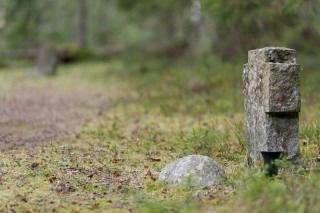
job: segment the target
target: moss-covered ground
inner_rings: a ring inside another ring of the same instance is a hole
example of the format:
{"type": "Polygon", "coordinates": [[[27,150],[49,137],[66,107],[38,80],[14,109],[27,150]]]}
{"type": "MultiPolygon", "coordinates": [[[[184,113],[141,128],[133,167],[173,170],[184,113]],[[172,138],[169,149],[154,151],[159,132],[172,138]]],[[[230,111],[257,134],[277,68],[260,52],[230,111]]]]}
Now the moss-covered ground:
{"type": "Polygon", "coordinates": [[[217,63],[212,63],[195,66],[162,65],[155,62],[135,63],[114,60],[107,62],[90,62],[61,66],[57,77],[47,78],[36,78],[25,74],[25,68],[7,68],[0,71],[0,93],[4,94],[16,88],[30,87],[44,91],[49,84],[51,89],[62,91],[71,91],[76,89],[101,91],[109,106],[88,120],[71,138],[56,141],[54,140],[35,146],[20,146],[4,150],[0,153],[0,210],[7,212],[241,212],[320,212],[320,172],[319,168],[320,152],[320,71],[313,68],[304,68],[301,73],[302,103],[300,140],[303,159],[300,166],[293,166],[284,160],[278,162],[282,168],[280,174],[273,178],[266,178],[261,168],[249,169],[246,165],[246,150],[241,80],[242,66],[217,63]],[[226,168],[227,177],[223,185],[213,188],[195,188],[187,185],[180,187],[173,187],[157,181],[159,172],[166,163],[189,154],[203,154],[213,158],[226,168]]]}

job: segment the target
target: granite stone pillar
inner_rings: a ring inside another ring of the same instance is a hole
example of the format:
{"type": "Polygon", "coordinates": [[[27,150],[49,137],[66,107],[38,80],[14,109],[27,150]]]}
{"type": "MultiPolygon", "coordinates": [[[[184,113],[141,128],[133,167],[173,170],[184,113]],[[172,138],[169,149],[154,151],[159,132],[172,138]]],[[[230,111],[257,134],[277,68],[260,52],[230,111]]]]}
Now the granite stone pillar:
{"type": "Polygon", "coordinates": [[[296,64],[296,51],[292,49],[276,47],[265,47],[265,48],[249,51],[248,56],[248,63],[244,65],[243,74],[245,103],[245,107],[247,118],[246,124],[247,128],[248,154],[249,165],[257,165],[262,158],[262,154],[267,153],[283,153],[288,159],[298,163],[300,156],[300,151],[298,135],[299,125],[300,97],[300,91],[299,74],[300,66],[296,64]]]}

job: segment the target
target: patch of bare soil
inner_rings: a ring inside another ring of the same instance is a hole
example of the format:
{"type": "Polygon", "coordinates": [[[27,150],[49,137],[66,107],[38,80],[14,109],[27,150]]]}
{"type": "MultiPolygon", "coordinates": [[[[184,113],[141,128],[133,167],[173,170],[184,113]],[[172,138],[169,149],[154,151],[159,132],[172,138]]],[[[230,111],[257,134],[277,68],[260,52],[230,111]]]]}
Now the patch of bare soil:
{"type": "Polygon", "coordinates": [[[86,121],[99,113],[107,107],[106,99],[99,92],[83,91],[55,92],[51,87],[44,90],[26,89],[17,91],[4,95],[0,96],[0,150],[9,149],[22,145],[33,146],[42,143],[46,143],[68,138],[82,126],[86,121]]]}

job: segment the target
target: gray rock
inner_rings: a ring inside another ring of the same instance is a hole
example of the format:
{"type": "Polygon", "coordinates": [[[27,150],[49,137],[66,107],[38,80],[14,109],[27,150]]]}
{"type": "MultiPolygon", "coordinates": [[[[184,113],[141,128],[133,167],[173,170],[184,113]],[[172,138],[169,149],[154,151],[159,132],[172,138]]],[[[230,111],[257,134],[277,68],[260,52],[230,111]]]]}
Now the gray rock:
{"type": "Polygon", "coordinates": [[[248,64],[244,65],[243,77],[244,83],[245,108],[247,116],[247,137],[249,152],[249,163],[253,165],[257,165],[261,158],[261,152],[284,152],[289,160],[299,161],[300,151],[298,138],[300,101],[300,93],[299,74],[300,66],[296,64],[295,50],[285,48],[267,47],[260,49],[248,51],[248,64]]]}
{"type": "Polygon", "coordinates": [[[186,183],[190,180],[191,185],[196,186],[203,186],[203,187],[216,185],[221,184],[225,173],[223,169],[217,162],[210,158],[206,156],[196,155],[190,155],[176,160],[167,165],[160,173],[159,179],[173,185],[181,185],[186,183]]]}
{"type": "Polygon", "coordinates": [[[293,49],[291,49],[283,47],[267,47],[263,48],[254,50],[250,50],[248,53],[248,62],[252,64],[261,63],[261,62],[282,63],[290,63],[295,64],[296,62],[296,51],[293,49]]]}

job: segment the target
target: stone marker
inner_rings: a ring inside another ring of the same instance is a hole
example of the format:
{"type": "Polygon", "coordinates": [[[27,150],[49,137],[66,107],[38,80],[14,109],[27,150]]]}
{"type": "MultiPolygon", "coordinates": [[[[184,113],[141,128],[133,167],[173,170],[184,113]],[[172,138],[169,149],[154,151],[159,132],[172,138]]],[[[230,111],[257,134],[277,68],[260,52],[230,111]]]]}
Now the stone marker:
{"type": "Polygon", "coordinates": [[[191,185],[196,186],[201,186],[203,187],[219,185],[222,181],[225,173],[222,167],[216,162],[212,159],[206,156],[196,155],[190,155],[185,157],[184,157],[174,161],[169,164],[162,170],[160,174],[159,179],[173,185],[179,185],[186,184],[190,180],[191,185]]]}
{"type": "Polygon", "coordinates": [[[298,163],[300,156],[300,152],[298,136],[299,124],[300,98],[300,93],[299,74],[300,66],[296,64],[296,51],[292,49],[277,47],[265,47],[265,48],[249,51],[248,56],[248,63],[244,65],[243,73],[245,104],[245,108],[247,116],[247,137],[249,153],[249,165],[257,165],[260,161],[262,155],[267,162],[272,158],[278,158],[282,152],[288,159],[298,163]]]}

